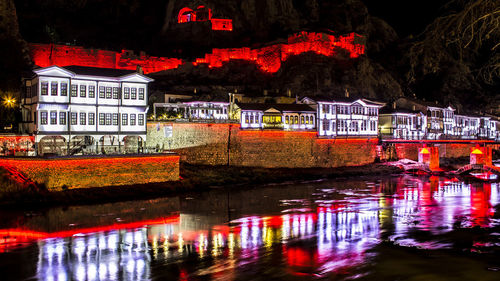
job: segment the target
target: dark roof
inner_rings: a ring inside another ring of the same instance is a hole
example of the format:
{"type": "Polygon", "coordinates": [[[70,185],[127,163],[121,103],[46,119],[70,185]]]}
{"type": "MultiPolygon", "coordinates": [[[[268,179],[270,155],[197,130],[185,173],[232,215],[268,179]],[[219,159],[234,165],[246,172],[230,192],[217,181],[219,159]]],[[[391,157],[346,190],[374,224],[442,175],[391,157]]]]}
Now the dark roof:
{"type": "Polygon", "coordinates": [[[282,112],[292,111],[295,112],[315,112],[317,111],[309,106],[310,105],[304,104],[275,104],[255,103],[238,103],[237,105],[243,110],[254,110],[265,111],[271,108],[273,108],[282,112]]]}
{"type": "Polygon", "coordinates": [[[379,102],[373,101],[367,99],[354,97],[336,96],[315,95],[317,96],[307,96],[301,97],[300,101],[301,100],[305,98],[308,98],[317,102],[323,101],[324,102],[339,102],[352,103],[358,100],[361,100],[365,103],[369,105],[381,106],[384,104],[379,102]]]}
{"type": "Polygon", "coordinates": [[[229,103],[229,99],[226,95],[226,97],[217,96],[213,95],[201,95],[199,96],[194,96],[191,98],[187,100],[183,100],[183,102],[224,102],[229,103]]]}
{"type": "Polygon", "coordinates": [[[413,113],[411,114],[421,113],[421,111],[398,107],[395,109],[391,107],[387,106],[380,109],[379,114],[384,114],[403,113],[413,113]]]}
{"type": "Polygon", "coordinates": [[[72,66],[67,66],[61,67],[72,72],[79,75],[105,76],[106,77],[119,77],[131,74],[137,73],[137,71],[133,70],[114,69],[110,68],[106,68],[90,67],[71,65],[72,66]]]}

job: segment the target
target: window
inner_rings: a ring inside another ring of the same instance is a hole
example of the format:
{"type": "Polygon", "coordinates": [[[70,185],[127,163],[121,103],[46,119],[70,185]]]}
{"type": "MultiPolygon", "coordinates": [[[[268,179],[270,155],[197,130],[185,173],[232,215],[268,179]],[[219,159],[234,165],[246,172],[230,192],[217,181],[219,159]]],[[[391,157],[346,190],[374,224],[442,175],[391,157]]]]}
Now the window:
{"type": "Polygon", "coordinates": [[[124,90],[124,99],[130,99],[130,89],[129,87],[125,87],[124,90]]]}
{"type": "Polygon", "coordinates": [[[145,96],[144,93],[145,95],[145,89],[143,88],[139,88],[139,98],[140,100],[144,100],[145,96]]]}
{"type": "Polygon", "coordinates": [[[130,114],[130,124],[131,126],[135,126],[136,124],[136,114],[130,114]]]}
{"type": "Polygon", "coordinates": [[[101,86],[99,86],[99,98],[105,98],[105,87],[101,86]]]}
{"type": "Polygon", "coordinates": [[[107,125],[111,125],[111,119],[112,121],[111,117],[111,113],[106,113],[105,116],[105,124],[107,125]]]}
{"type": "Polygon", "coordinates": [[[26,86],[25,90],[26,88],[25,94],[26,92],[26,97],[29,98],[31,97],[31,94],[32,86],[26,86]]]}
{"type": "Polygon", "coordinates": [[[77,97],[77,85],[71,85],[71,97],[77,97]]]}
{"type": "Polygon", "coordinates": [[[40,116],[41,125],[46,125],[48,124],[47,115],[48,113],[45,111],[40,112],[41,115],[40,116]]]}
{"type": "Polygon", "coordinates": [[[80,97],[81,97],[85,98],[86,96],[86,85],[80,85],[80,97]]]}
{"type": "Polygon", "coordinates": [[[113,99],[119,99],[119,89],[118,87],[114,87],[113,90],[113,99]]]}
{"type": "Polygon", "coordinates": [[[243,116],[245,116],[245,123],[247,123],[248,125],[249,121],[249,115],[247,114],[243,116]]]}
{"type": "Polygon", "coordinates": [[[323,131],[328,131],[329,129],[329,120],[325,119],[324,119],[322,123],[323,127],[323,131]]]}
{"type": "Polygon", "coordinates": [[[111,87],[107,87],[105,88],[106,92],[106,99],[111,99],[112,97],[112,89],[111,87]]]}
{"type": "Polygon", "coordinates": [[[288,124],[289,124],[289,118],[288,114],[285,118],[285,123],[288,124]]]}
{"type": "Polygon", "coordinates": [[[137,88],[131,88],[131,99],[136,99],[137,97],[137,88]]]}
{"type": "Polygon", "coordinates": [[[88,87],[88,97],[91,98],[95,98],[95,86],[92,86],[92,85],[88,87]]]}
{"type": "Polygon", "coordinates": [[[95,125],[95,113],[89,113],[88,116],[88,125],[95,125]]]}
{"type": "Polygon", "coordinates": [[[67,88],[68,84],[64,82],[62,83],[61,84],[61,96],[67,96],[67,88]]]}
{"type": "Polygon", "coordinates": [[[57,96],[58,94],[58,83],[56,82],[51,82],[51,96],[57,96]]]}
{"type": "Polygon", "coordinates": [[[66,125],[66,113],[64,112],[60,112],[59,115],[59,124],[62,125],[66,125]]]}
{"type": "Polygon", "coordinates": [[[138,124],[139,126],[143,126],[144,124],[144,114],[139,114],[138,117],[138,124]]]}
{"type": "Polygon", "coordinates": [[[75,112],[71,112],[71,125],[77,125],[77,113],[75,112]]]}
{"type": "Polygon", "coordinates": [[[51,111],[50,114],[50,124],[53,125],[57,125],[57,111],[51,111]]]}
{"type": "Polygon", "coordinates": [[[250,123],[254,123],[254,115],[250,115],[250,123]]]}
{"type": "Polygon", "coordinates": [[[81,112],[80,115],[80,125],[86,125],[86,114],[85,112],[81,112]]]}
{"type": "Polygon", "coordinates": [[[122,125],[126,126],[127,124],[128,126],[128,114],[124,113],[122,115],[122,125]]]}
{"type": "Polygon", "coordinates": [[[99,113],[99,125],[105,125],[105,114],[103,113],[99,113]]]}
{"type": "Polygon", "coordinates": [[[41,95],[48,95],[48,82],[42,82],[41,85],[41,95]]]}
{"type": "Polygon", "coordinates": [[[301,124],[304,124],[305,123],[304,118],[304,116],[301,116],[301,124]]]}
{"type": "Polygon", "coordinates": [[[118,113],[113,113],[112,120],[112,124],[115,126],[119,125],[118,124],[118,115],[119,117],[118,113]]]}
{"type": "Polygon", "coordinates": [[[294,120],[295,118],[295,122],[293,123],[298,124],[298,116],[295,116],[294,120]]]}

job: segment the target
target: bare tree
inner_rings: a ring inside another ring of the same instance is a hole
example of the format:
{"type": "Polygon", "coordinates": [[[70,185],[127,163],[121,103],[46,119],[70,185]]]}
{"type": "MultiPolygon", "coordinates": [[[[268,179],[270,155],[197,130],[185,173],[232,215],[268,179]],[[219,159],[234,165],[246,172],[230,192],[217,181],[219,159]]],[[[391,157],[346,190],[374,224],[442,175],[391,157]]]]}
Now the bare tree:
{"type": "Polygon", "coordinates": [[[439,72],[444,62],[451,60],[457,60],[461,63],[467,62],[464,71],[469,71],[478,82],[492,85],[500,76],[500,55],[498,51],[500,47],[500,0],[477,0],[473,1],[453,0],[446,5],[444,9],[455,9],[456,11],[440,17],[427,27],[410,49],[409,56],[411,68],[407,77],[410,83],[415,82],[417,76],[431,74],[439,72]]]}

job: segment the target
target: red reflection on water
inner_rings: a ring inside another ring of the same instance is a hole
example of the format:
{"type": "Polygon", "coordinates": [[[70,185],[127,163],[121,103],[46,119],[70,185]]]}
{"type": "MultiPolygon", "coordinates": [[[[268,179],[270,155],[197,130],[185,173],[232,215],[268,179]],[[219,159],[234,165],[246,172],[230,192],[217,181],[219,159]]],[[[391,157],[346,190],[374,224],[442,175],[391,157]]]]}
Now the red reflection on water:
{"type": "Polygon", "coordinates": [[[490,202],[491,194],[491,184],[487,183],[476,185],[472,185],[471,190],[471,216],[472,226],[476,226],[485,227],[489,226],[490,222],[490,217],[493,216],[492,206],[490,202]]]}

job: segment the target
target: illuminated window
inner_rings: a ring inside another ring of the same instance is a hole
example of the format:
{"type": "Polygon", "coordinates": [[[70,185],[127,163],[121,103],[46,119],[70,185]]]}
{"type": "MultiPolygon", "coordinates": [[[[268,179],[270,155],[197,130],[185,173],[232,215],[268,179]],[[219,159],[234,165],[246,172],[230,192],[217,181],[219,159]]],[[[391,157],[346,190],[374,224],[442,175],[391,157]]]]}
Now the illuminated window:
{"type": "Polygon", "coordinates": [[[84,112],[80,112],[80,125],[86,125],[86,113],[84,112]]]}
{"type": "Polygon", "coordinates": [[[59,124],[62,125],[66,125],[66,112],[60,112],[59,115],[59,124]]]}
{"type": "Polygon", "coordinates": [[[119,97],[119,89],[118,87],[114,87],[113,90],[113,99],[118,99],[119,97]]]}
{"type": "Polygon", "coordinates": [[[103,113],[99,113],[99,125],[105,125],[105,114],[103,113]]]}
{"type": "Polygon", "coordinates": [[[288,124],[289,124],[289,118],[288,114],[285,118],[285,123],[288,124]]]}
{"type": "Polygon", "coordinates": [[[245,114],[245,123],[249,124],[247,123],[249,123],[249,118],[248,114],[245,114]]]}
{"type": "Polygon", "coordinates": [[[86,85],[80,85],[80,97],[81,97],[85,98],[86,96],[86,85]]]}
{"type": "Polygon", "coordinates": [[[58,83],[56,82],[51,82],[51,96],[57,96],[58,94],[58,83]]]}
{"type": "Polygon", "coordinates": [[[47,125],[48,123],[48,119],[46,118],[48,118],[47,114],[49,114],[45,111],[41,111],[43,112],[40,112],[40,117],[41,125],[47,125]]]}
{"type": "Polygon", "coordinates": [[[99,98],[105,98],[105,88],[104,86],[100,86],[99,89],[99,98]]]}
{"type": "Polygon", "coordinates": [[[298,124],[298,116],[295,116],[294,119],[295,120],[294,123],[297,124],[298,124]]]}
{"type": "Polygon", "coordinates": [[[131,126],[135,126],[136,124],[136,114],[130,114],[130,124],[131,126]]]}
{"type": "Polygon", "coordinates": [[[126,126],[127,124],[128,126],[128,115],[127,113],[123,113],[122,116],[122,125],[126,126]]]}
{"type": "Polygon", "coordinates": [[[144,114],[138,114],[138,125],[143,126],[144,124],[144,114]]]}
{"type": "Polygon", "coordinates": [[[143,88],[139,88],[139,98],[140,100],[144,100],[145,96],[144,93],[145,95],[145,89],[143,88]]]}
{"type": "Polygon", "coordinates": [[[254,123],[254,116],[252,115],[250,115],[250,123],[254,123]]]}
{"type": "Polygon", "coordinates": [[[130,99],[130,89],[129,87],[125,87],[124,90],[124,99],[130,99]]]}
{"type": "Polygon", "coordinates": [[[131,88],[131,99],[136,99],[137,97],[137,88],[131,88]]]}
{"type": "Polygon", "coordinates": [[[48,95],[48,82],[42,82],[41,85],[41,95],[48,95]]]}
{"type": "Polygon", "coordinates": [[[71,120],[71,123],[69,124],[73,125],[77,125],[77,113],[75,112],[71,112],[70,116],[71,118],[70,122],[71,120]]]}
{"type": "Polygon", "coordinates": [[[67,88],[68,84],[64,82],[62,83],[61,84],[61,96],[67,96],[67,90],[68,90],[67,88]]]}
{"type": "Polygon", "coordinates": [[[89,113],[88,116],[88,120],[89,118],[88,123],[90,125],[95,125],[95,113],[89,113]]]}
{"type": "Polygon", "coordinates": [[[118,115],[119,117],[118,113],[113,113],[112,122],[113,125],[116,126],[118,125],[118,115]]]}
{"type": "Polygon", "coordinates": [[[71,85],[71,97],[77,97],[77,85],[71,85]]]}
{"type": "Polygon", "coordinates": [[[304,116],[301,116],[301,124],[304,124],[305,123],[304,118],[304,116]]]}
{"type": "Polygon", "coordinates": [[[50,114],[50,124],[52,125],[56,125],[57,123],[57,112],[55,111],[51,111],[50,114]]]}
{"type": "Polygon", "coordinates": [[[111,113],[106,113],[105,116],[105,124],[109,126],[109,124],[110,126],[112,121],[112,117],[111,113]]]}
{"type": "Polygon", "coordinates": [[[112,89],[111,87],[107,87],[105,88],[106,92],[106,99],[111,99],[112,97],[112,89]]]}
{"type": "Polygon", "coordinates": [[[92,85],[88,87],[88,97],[91,98],[95,98],[95,86],[92,85]]]}

